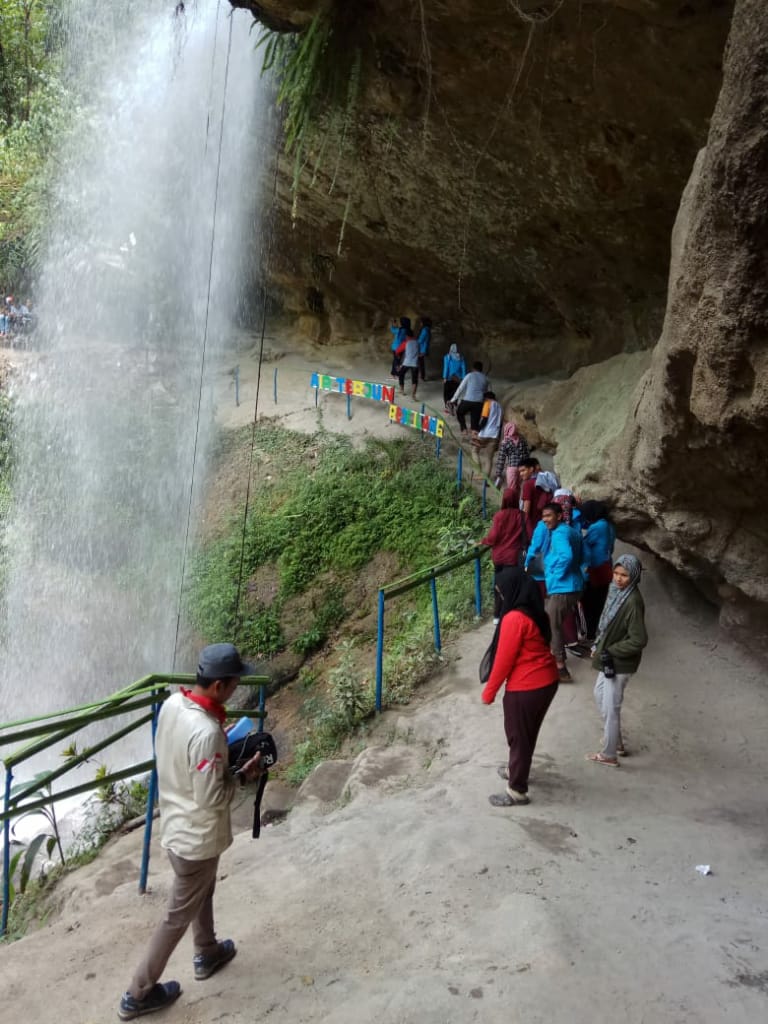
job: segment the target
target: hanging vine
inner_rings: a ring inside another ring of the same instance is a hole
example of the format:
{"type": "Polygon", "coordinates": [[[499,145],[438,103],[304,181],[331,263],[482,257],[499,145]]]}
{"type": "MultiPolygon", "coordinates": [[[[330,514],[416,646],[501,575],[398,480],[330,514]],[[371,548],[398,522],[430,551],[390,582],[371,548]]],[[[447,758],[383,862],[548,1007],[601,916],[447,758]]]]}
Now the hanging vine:
{"type": "MultiPolygon", "coordinates": [[[[328,194],[334,191],[344,156],[354,144],[366,38],[363,18],[352,16],[344,4],[320,11],[300,35],[266,30],[256,46],[263,49],[262,74],[274,73],[278,84],[277,103],[283,110],[283,141],[286,154],[293,157],[293,217],[297,214],[298,191],[304,169],[311,160],[312,170],[310,186],[314,187],[324,160],[330,161],[328,194]]],[[[348,195],[345,208],[348,213],[352,195],[348,195]]]]}

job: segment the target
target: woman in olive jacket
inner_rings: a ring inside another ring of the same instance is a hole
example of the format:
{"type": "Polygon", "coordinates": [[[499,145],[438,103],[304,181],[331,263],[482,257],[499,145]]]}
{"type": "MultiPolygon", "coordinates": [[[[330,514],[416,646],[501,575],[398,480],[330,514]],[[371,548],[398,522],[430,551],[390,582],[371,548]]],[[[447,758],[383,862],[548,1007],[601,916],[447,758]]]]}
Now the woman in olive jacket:
{"type": "Polygon", "coordinates": [[[640,562],[633,554],[620,555],[614,563],[613,578],[599,623],[597,639],[593,651],[593,667],[599,670],[594,690],[594,696],[604,724],[603,750],[587,755],[587,759],[595,763],[618,768],[618,755],[626,753],[622,738],[620,717],[624,691],[631,676],[639,667],[643,650],[648,641],[644,620],[644,602],[638,586],[642,569],[640,562]]]}

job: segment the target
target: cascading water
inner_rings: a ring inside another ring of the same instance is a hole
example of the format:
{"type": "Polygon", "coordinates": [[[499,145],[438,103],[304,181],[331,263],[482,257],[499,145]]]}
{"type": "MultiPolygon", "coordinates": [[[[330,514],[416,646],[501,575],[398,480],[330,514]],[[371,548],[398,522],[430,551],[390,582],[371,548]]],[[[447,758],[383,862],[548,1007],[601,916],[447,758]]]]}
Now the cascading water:
{"type": "MultiPolygon", "coordinates": [[[[111,57],[103,58],[105,31],[93,31],[102,5],[94,4],[79,25],[71,25],[72,54],[81,72],[102,78],[88,85],[88,107],[62,157],[49,247],[37,293],[39,324],[33,348],[14,382],[16,472],[13,515],[8,531],[9,565],[0,690],[0,722],[65,707],[106,695],[149,673],[172,670],[175,659],[177,617],[188,508],[199,504],[213,417],[211,382],[233,337],[233,322],[244,277],[243,241],[247,239],[250,261],[258,247],[257,184],[270,143],[266,128],[267,89],[259,83],[251,17],[219,0],[199,0],[174,13],[173,5],[142,0],[121,6],[121,23],[110,24],[111,57]]],[[[175,665],[178,672],[192,669],[186,657],[175,665]]]]}

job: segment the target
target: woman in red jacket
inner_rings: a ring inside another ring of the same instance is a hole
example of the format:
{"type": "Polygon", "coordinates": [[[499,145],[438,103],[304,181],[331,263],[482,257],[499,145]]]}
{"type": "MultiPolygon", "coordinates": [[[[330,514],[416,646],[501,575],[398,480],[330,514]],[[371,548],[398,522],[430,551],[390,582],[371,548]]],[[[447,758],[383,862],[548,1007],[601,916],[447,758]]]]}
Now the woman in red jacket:
{"type": "Polygon", "coordinates": [[[551,628],[538,587],[520,568],[513,568],[500,574],[497,586],[502,598],[502,617],[494,635],[490,676],[482,691],[482,701],[491,705],[500,687],[505,684],[503,703],[505,732],[509,748],[508,769],[500,768],[499,772],[507,781],[506,793],[490,795],[489,800],[493,806],[511,806],[529,804],[528,781],[532,759],[540,727],[558,688],[558,668],[549,648],[551,640],[551,628]]]}
{"type": "Polygon", "coordinates": [[[510,487],[503,493],[501,509],[494,515],[491,528],[487,535],[477,543],[492,547],[492,559],[495,571],[494,587],[494,625],[498,625],[501,613],[501,598],[498,586],[499,576],[505,568],[518,566],[523,548],[527,546],[524,528],[525,522],[523,514],[519,509],[519,489],[510,487]]]}

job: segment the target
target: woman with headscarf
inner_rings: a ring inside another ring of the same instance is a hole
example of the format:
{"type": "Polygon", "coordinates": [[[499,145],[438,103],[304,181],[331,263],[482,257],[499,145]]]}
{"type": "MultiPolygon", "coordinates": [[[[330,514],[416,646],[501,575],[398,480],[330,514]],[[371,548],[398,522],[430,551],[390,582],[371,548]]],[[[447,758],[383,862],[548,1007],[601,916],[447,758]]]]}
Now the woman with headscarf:
{"type": "Polygon", "coordinates": [[[519,467],[523,460],[530,456],[530,449],[526,438],[519,432],[515,421],[510,421],[504,427],[502,439],[497,456],[495,471],[496,487],[500,487],[505,473],[506,475],[506,487],[518,486],[519,467]]]}
{"type": "Polygon", "coordinates": [[[584,531],[582,543],[583,568],[586,578],[582,601],[586,623],[587,640],[590,644],[597,635],[598,624],[613,575],[613,550],[616,536],[615,529],[609,518],[607,508],[603,502],[590,500],[583,502],[580,507],[581,515],[581,526],[584,531]]]}
{"type": "Polygon", "coordinates": [[[558,668],[550,651],[551,629],[541,596],[535,583],[520,568],[509,568],[499,575],[497,586],[502,600],[501,617],[492,641],[490,674],[481,694],[484,704],[491,704],[501,686],[505,687],[503,702],[505,732],[509,748],[508,766],[499,768],[499,773],[507,782],[506,793],[490,795],[489,800],[494,807],[529,804],[528,785],[531,763],[541,725],[558,688],[558,668]]]}
{"type": "Polygon", "coordinates": [[[640,562],[634,555],[625,554],[618,557],[613,565],[613,578],[599,622],[597,639],[593,652],[593,667],[599,671],[594,690],[594,696],[604,724],[603,748],[600,752],[588,754],[587,760],[607,766],[619,767],[618,755],[626,754],[622,737],[620,716],[624,692],[632,674],[636,672],[640,663],[643,649],[648,641],[644,620],[644,602],[638,587],[642,569],[640,562]]]}
{"type": "Polygon", "coordinates": [[[524,519],[519,507],[519,492],[512,487],[503,493],[501,509],[495,513],[490,531],[477,543],[491,547],[491,556],[495,571],[494,590],[494,625],[498,625],[501,615],[502,598],[499,589],[499,579],[505,569],[518,566],[522,552],[527,543],[527,539],[524,534],[524,519]]]}
{"type": "Polygon", "coordinates": [[[444,356],[442,373],[445,413],[453,414],[451,402],[460,383],[466,375],[466,364],[464,358],[460,353],[456,344],[452,344],[448,353],[444,356]]]}

